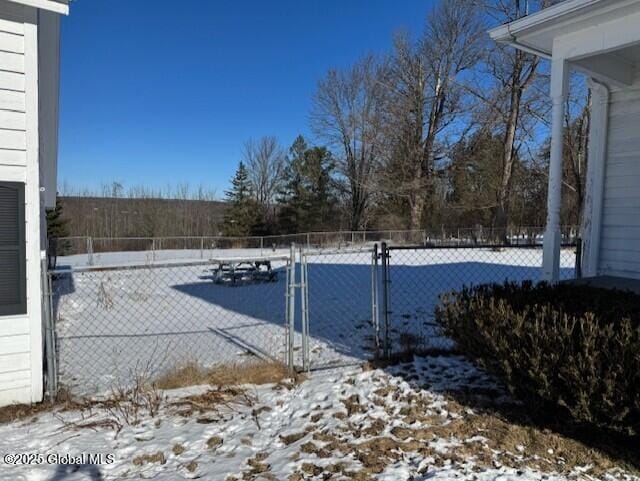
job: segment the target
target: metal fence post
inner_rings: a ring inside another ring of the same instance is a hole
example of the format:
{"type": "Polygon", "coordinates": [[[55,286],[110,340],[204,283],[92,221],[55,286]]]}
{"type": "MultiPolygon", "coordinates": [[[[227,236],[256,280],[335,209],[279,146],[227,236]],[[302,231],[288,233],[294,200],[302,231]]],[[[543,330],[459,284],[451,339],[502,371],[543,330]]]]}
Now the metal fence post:
{"type": "Polygon", "coordinates": [[[300,247],[300,251],[301,283],[300,281],[301,293],[302,330],[302,364],[303,370],[308,371],[310,370],[309,336],[309,319],[308,296],[308,277],[307,262],[303,247],[300,247]]]}
{"type": "Polygon", "coordinates": [[[575,277],[579,279],[582,278],[582,240],[579,236],[576,240],[575,264],[575,277]]]}
{"type": "Polygon", "coordinates": [[[204,237],[201,237],[200,240],[200,252],[201,250],[200,257],[202,259],[204,259],[204,237]]]}
{"type": "Polygon", "coordinates": [[[55,342],[55,325],[53,317],[52,285],[51,274],[48,270],[46,257],[41,264],[42,274],[42,290],[43,310],[45,330],[45,342],[47,369],[47,389],[51,403],[57,398],[58,387],[55,342]]]}
{"type": "Polygon", "coordinates": [[[374,332],[374,339],[376,351],[376,357],[380,356],[379,355],[380,342],[379,335],[379,321],[378,298],[378,283],[377,279],[378,259],[378,244],[375,242],[372,254],[371,286],[372,317],[372,321],[374,332]]]}
{"type": "Polygon", "coordinates": [[[290,326],[290,319],[291,315],[289,298],[291,294],[290,283],[291,285],[291,265],[292,261],[289,257],[288,263],[285,270],[286,279],[285,288],[285,316],[284,329],[285,327],[284,357],[283,362],[289,364],[289,344],[290,346],[289,338],[291,337],[290,326]]]}
{"type": "Polygon", "coordinates": [[[288,332],[287,361],[289,369],[294,370],[294,355],[295,315],[295,303],[296,271],[296,260],[295,243],[292,243],[290,247],[290,273],[288,277],[288,326],[287,330],[288,332]]]}
{"type": "Polygon", "coordinates": [[[389,307],[390,295],[389,291],[390,289],[389,266],[389,251],[386,242],[382,242],[382,263],[383,273],[382,271],[383,297],[382,301],[383,303],[384,337],[383,348],[383,355],[386,359],[390,356],[389,321],[389,315],[390,311],[389,307]]]}
{"type": "Polygon", "coordinates": [[[94,261],[93,256],[93,240],[91,236],[87,237],[87,243],[88,263],[89,265],[93,265],[94,261]]]}

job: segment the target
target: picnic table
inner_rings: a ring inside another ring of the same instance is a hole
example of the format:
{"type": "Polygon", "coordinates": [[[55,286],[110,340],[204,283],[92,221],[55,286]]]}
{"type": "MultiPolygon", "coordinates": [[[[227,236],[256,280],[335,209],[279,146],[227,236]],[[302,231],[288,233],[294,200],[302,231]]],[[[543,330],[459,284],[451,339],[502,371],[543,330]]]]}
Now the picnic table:
{"type": "Polygon", "coordinates": [[[213,283],[218,284],[236,285],[240,284],[259,282],[277,282],[277,271],[272,269],[271,260],[244,258],[223,258],[221,259],[210,259],[214,266],[212,270],[213,274],[213,283]]]}

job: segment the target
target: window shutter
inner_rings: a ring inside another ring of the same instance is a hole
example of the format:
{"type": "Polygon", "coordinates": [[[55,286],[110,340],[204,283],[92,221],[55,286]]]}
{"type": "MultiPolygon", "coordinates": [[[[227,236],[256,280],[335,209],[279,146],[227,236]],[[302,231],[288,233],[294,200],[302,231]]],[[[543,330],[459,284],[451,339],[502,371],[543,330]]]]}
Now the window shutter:
{"type": "Polygon", "coordinates": [[[24,184],[0,182],[0,316],[7,315],[26,314],[26,267],[25,244],[25,217],[24,184]]]}

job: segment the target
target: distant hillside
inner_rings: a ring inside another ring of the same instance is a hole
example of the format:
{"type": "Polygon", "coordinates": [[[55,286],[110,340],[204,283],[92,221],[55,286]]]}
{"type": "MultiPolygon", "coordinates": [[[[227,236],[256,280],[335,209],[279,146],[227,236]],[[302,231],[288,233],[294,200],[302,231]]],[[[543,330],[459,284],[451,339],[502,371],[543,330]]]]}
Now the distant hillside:
{"type": "Polygon", "coordinates": [[[219,235],[227,204],[221,201],[148,198],[69,197],[60,197],[63,207],[63,216],[68,222],[68,228],[70,236],[117,237],[143,237],[219,235]]]}

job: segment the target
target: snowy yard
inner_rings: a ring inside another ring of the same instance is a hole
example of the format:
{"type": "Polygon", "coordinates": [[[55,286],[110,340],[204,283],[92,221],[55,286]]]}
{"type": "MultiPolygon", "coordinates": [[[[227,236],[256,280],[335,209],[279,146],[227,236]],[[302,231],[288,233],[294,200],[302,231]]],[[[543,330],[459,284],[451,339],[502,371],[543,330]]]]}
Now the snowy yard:
{"type": "Polygon", "coordinates": [[[430,479],[489,480],[562,480],[567,479],[638,480],[602,454],[582,444],[538,428],[505,421],[491,409],[480,409],[479,405],[519,410],[490,378],[459,356],[415,358],[412,362],[384,368],[350,367],[317,372],[298,382],[284,381],[274,384],[227,387],[198,386],[165,392],[166,399],[155,415],[143,413],[134,425],[125,424],[117,409],[97,406],[43,413],[0,426],[0,450],[4,453],[24,452],[78,456],[82,453],[114,454],[112,464],[3,466],[0,478],[15,481],[63,481],[130,479],[174,480],[178,479],[295,481],[302,480],[363,480],[414,481],[430,479]]]}
{"type": "MultiPolygon", "coordinates": [[[[241,362],[258,354],[285,361],[285,261],[273,261],[273,267],[279,273],[277,282],[245,285],[234,287],[213,284],[210,265],[170,265],[163,267],[75,272],[62,275],[54,282],[54,309],[57,315],[58,363],[61,383],[77,392],[103,391],[135,369],[150,365],[157,374],[184,362],[197,362],[203,365],[241,362]]],[[[392,250],[390,274],[390,319],[389,334],[395,349],[401,348],[403,334],[415,334],[427,347],[450,348],[450,342],[440,336],[432,321],[432,313],[440,294],[472,283],[532,280],[539,280],[541,249],[507,249],[499,251],[487,249],[392,250]]],[[[374,334],[372,323],[372,281],[371,252],[313,253],[309,256],[310,359],[312,368],[356,364],[373,356],[374,334]]],[[[563,277],[570,277],[573,272],[574,255],[571,249],[562,254],[563,277]]],[[[260,252],[226,250],[207,253],[212,257],[256,255],[260,252]]],[[[295,355],[298,364],[300,355],[300,318],[296,316],[295,355]]],[[[128,253],[111,253],[110,263],[127,263],[131,261],[128,253]]],[[[60,258],[58,266],[64,266],[68,259],[60,258]]],[[[296,301],[299,314],[300,302],[299,295],[296,301]]]]}

